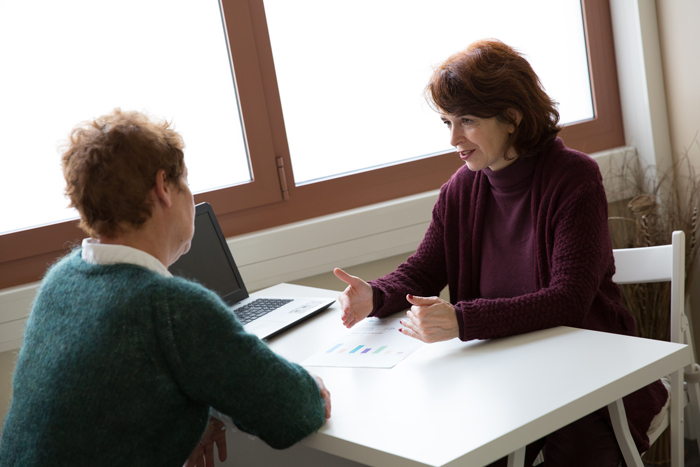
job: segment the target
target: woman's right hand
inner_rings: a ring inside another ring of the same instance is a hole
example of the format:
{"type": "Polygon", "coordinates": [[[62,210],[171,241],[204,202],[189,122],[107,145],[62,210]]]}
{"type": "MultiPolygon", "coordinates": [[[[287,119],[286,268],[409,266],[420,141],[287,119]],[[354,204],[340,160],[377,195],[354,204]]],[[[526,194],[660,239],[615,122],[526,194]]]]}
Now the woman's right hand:
{"type": "Polygon", "coordinates": [[[315,375],[311,374],[317,384],[324,403],[325,420],[328,420],[331,416],[331,397],[330,393],[323,382],[321,378],[315,375]]]}
{"type": "Polygon", "coordinates": [[[334,273],[338,278],[348,284],[344,292],[340,294],[338,299],[341,306],[343,325],[350,328],[365,318],[372,312],[373,306],[373,292],[371,286],[359,277],[349,275],[341,269],[335,268],[334,273]]]}

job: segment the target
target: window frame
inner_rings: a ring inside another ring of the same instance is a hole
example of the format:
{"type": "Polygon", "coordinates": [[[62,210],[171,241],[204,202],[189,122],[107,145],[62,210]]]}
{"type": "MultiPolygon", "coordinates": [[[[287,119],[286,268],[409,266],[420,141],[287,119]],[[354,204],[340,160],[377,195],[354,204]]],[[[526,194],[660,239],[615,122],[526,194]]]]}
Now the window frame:
{"type": "MultiPolygon", "coordinates": [[[[300,186],[295,185],[265,14],[263,0],[220,0],[226,28],[246,142],[248,147],[253,181],[247,183],[195,195],[195,203],[206,201],[213,206],[225,236],[230,237],[415,194],[438,188],[463,164],[453,152],[300,186]]],[[[623,131],[609,0],[582,0],[583,14],[595,119],[566,126],[560,134],[567,146],[589,153],[625,145],[623,131]]],[[[47,267],[85,237],[74,220],[0,235],[0,289],[33,282],[40,279],[47,267]]]]}

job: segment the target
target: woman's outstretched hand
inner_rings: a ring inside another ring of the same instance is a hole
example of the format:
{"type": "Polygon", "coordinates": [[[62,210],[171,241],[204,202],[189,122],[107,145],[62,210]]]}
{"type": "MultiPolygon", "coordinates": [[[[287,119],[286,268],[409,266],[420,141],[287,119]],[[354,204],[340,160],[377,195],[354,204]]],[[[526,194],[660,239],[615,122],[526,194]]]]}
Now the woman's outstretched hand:
{"type": "Polygon", "coordinates": [[[403,327],[400,331],[405,335],[430,343],[448,340],[459,336],[459,328],[454,307],[448,302],[437,297],[421,297],[408,295],[407,299],[412,305],[409,311],[407,311],[407,319],[402,319],[401,323],[403,327]]]}
{"type": "Polygon", "coordinates": [[[344,292],[340,294],[338,299],[341,307],[343,325],[350,328],[365,318],[372,312],[373,306],[373,294],[371,286],[359,277],[349,275],[344,271],[338,268],[334,268],[334,273],[338,278],[348,284],[344,292]]]}

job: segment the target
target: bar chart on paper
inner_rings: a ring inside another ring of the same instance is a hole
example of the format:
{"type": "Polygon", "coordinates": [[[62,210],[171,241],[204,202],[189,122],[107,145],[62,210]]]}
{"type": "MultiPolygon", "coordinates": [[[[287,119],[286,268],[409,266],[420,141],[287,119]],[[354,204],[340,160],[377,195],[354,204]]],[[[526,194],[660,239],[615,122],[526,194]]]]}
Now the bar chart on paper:
{"type": "Polygon", "coordinates": [[[398,331],[400,327],[399,321],[402,317],[394,318],[369,318],[354,327],[341,339],[314,354],[301,364],[308,366],[357,367],[378,368],[391,368],[424,344],[416,339],[405,336],[398,331]]]}

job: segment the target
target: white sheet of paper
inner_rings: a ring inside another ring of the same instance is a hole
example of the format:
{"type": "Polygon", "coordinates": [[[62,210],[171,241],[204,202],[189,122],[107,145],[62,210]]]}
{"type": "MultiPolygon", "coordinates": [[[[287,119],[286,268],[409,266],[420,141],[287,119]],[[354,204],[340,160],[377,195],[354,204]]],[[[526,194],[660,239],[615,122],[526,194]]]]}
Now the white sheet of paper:
{"type": "Polygon", "coordinates": [[[401,326],[399,320],[406,317],[403,313],[396,317],[384,318],[367,318],[355,326],[341,339],[319,351],[304,361],[301,365],[308,366],[370,368],[392,368],[425,343],[404,335],[398,331],[401,326]]]}

